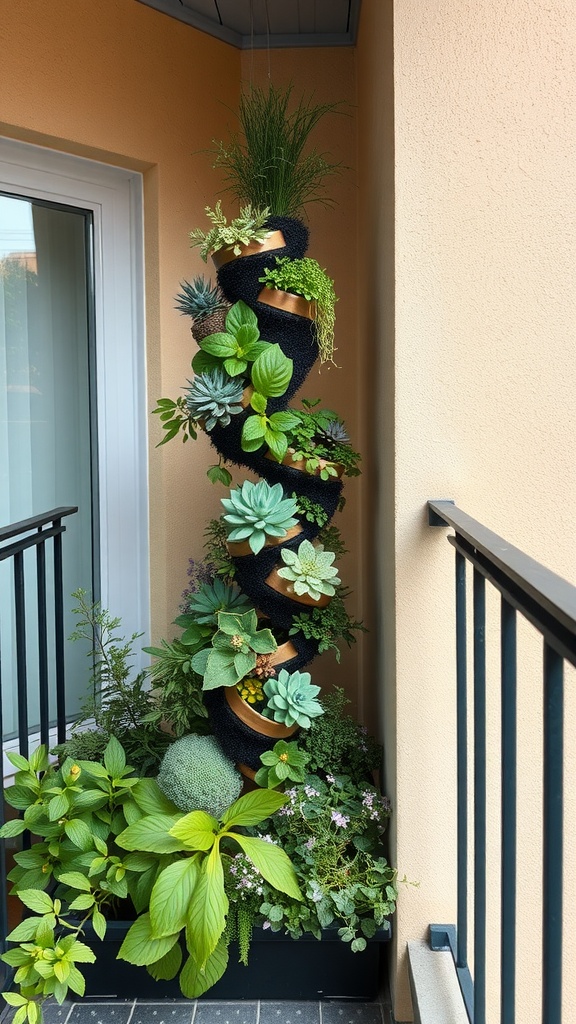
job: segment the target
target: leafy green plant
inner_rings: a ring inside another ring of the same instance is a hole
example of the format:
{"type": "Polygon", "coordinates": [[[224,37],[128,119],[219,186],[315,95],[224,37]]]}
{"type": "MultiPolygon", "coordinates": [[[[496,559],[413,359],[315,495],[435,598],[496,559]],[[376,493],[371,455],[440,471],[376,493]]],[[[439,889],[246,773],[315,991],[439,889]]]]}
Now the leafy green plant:
{"type": "Polygon", "coordinates": [[[152,410],[152,414],[158,415],[162,423],[162,428],[165,433],[162,439],[155,447],[159,447],[181,433],[183,442],[197,439],[197,432],[198,426],[196,421],[189,411],[185,398],[181,396],[175,400],[164,398],[158,399],[156,408],[152,410]]]}
{"type": "Polygon", "coordinates": [[[217,740],[212,736],[189,734],[170,744],[163,758],[157,777],[157,783],[163,793],[182,811],[203,810],[218,818],[239,797],[243,780],[239,772],[223,752],[217,740]]]}
{"type": "Polygon", "coordinates": [[[255,484],[248,480],[230,492],[230,498],[220,499],[226,513],[222,517],[231,529],[228,535],[228,542],[247,541],[253,553],[257,554],[265,545],[268,538],[272,538],[275,544],[286,536],[288,530],[299,522],[294,515],[296,511],[296,501],[292,498],[286,498],[281,484],[270,485],[263,479],[255,484]]]}
{"type": "Polygon", "coordinates": [[[305,897],[301,903],[267,890],[260,909],[264,917],[264,927],[274,931],[285,930],[296,939],[307,931],[320,938],[322,929],[336,924],[341,941],[349,943],[353,952],[361,952],[377,929],[394,910],[397,896],[396,873],[383,856],[382,838],[390,812],[389,802],[367,783],[356,784],[345,775],[330,776],[325,780],[309,774],[303,783],[295,785],[284,791],[290,801],[257,831],[265,830],[269,841],[277,842],[289,854],[305,897]]]}
{"type": "Polygon", "coordinates": [[[113,616],[97,602],[88,602],[86,591],[79,589],[72,594],[77,603],[72,610],[76,618],[76,628],[69,639],[74,642],[87,644],[86,653],[92,667],[89,684],[89,695],[82,703],[79,717],[72,729],[72,746],[67,742],[54,749],[61,759],[74,752],[76,756],[85,756],[89,750],[94,750],[94,742],[108,741],[113,735],[121,741],[134,767],[143,774],[155,770],[166,748],[166,737],[150,724],[148,717],[151,707],[151,698],[146,671],[134,673],[130,663],[137,656],[134,647],[141,634],[135,633],[128,639],[120,634],[121,620],[113,616]]]}
{"type": "Polygon", "coordinates": [[[361,456],[351,446],[344,426],[335,413],[330,410],[316,408],[320,400],[303,400],[304,410],[292,410],[297,421],[287,432],[290,449],[293,461],[304,461],[306,471],[312,474],[317,473],[323,480],[337,477],[339,465],[343,467],[346,476],[357,476],[360,472],[358,465],[361,456]]]}
{"type": "Polygon", "coordinates": [[[334,282],[316,260],[308,257],[292,260],[288,257],[277,257],[275,265],[267,268],[259,279],[267,288],[281,290],[302,296],[316,304],[315,326],[321,362],[333,361],[334,345],[335,307],[337,299],[334,288],[334,282]]]}
{"type": "Polygon", "coordinates": [[[292,85],[282,90],[271,85],[266,89],[252,87],[241,95],[239,107],[240,134],[233,135],[229,143],[215,142],[215,167],[224,170],[226,187],[240,202],[248,201],[258,207],[267,207],[274,216],[297,216],[306,204],[317,201],[330,206],[330,201],[324,196],[323,185],[325,178],[337,172],[341,165],[329,161],[315,150],[308,147],[309,136],[322,117],[339,110],[339,104],[313,104],[311,99],[302,98],[295,106],[290,103],[292,85]]]}
{"type": "Polygon", "coordinates": [[[250,405],[253,413],[247,417],[243,425],[241,440],[241,445],[244,451],[253,452],[266,445],[280,463],[288,450],[286,431],[295,426],[296,422],[294,414],[288,410],[280,410],[267,416],[268,398],[279,397],[284,394],[292,377],[293,369],[293,361],[285,356],[279,345],[273,345],[255,361],[252,369],[251,378],[254,389],[250,399],[250,405]]]}
{"type": "Polygon", "coordinates": [[[250,203],[240,209],[240,214],[228,224],[227,219],[221,208],[221,203],[219,200],[213,210],[207,205],[205,211],[208,218],[212,223],[211,229],[207,233],[200,228],[193,229],[189,234],[191,247],[200,247],[200,255],[205,263],[210,254],[221,249],[229,249],[238,257],[241,252],[241,246],[254,241],[260,243],[266,240],[272,231],[265,226],[271,211],[267,208],[258,208],[250,203]]]}
{"type": "Polygon", "coordinates": [[[320,687],[312,684],[310,673],[295,671],[291,673],[282,668],[279,673],[277,678],[271,677],[264,684],[263,689],[268,701],[262,712],[263,716],[290,727],[296,725],[305,729],[309,728],[312,719],[324,713],[322,705],[315,699],[320,691],[320,687]]]}
{"type": "Polygon", "coordinates": [[[297,501],[298,513],[302,518],[323,528],[329,521],[329,516],[323,506],[314,502],[306,496],[293,494],[297,501]]]}
{"type": "Polygon", "coordinates": [[[303,782],[305,777],[305,770],[309,760],[309,755],[303,751],[299,749],[297,742],[293,741],[278,740],[272,749],[266,751],[259,756],[263,766],[256,772],[255,780],[258,785],[264,788],[275,788],[287,782],[303,782]]]}
{"type": "Polygon", "coordinates": [[[197,275],[192,282],[182,281],[180,286],[182,290],[176,297],[176,309],[182,314],[190,317],[195,321],[199,322],[219,311],[227,308],[229,304],[225,298],[218,285],[212,287],[212,281],[204,279],[203,275],[197,275]]]}
{"type": "Polygon", "coordinates": [[[243,381],[231,377],[218,368],[196,375],[186,390],[185,403],[190,416],[197,424],[201,420],[204,428],[208,433],[217,425],[224,427],[230,423],[232,416],[243,413],[242,401],[244,388],[243,381]]]}
{"type": "Polygon", "coordinates": [[[196,373],[201,374],[215,370],[223,370],[230,377],[247,376],[249,364],[255,361],[257,357],[271,347],[272,344],[261,339],[256,315],[247,304],[240,300],[231,306],[226,316],[225,324],[226,330],[209,335],[199,341],[200,350],[192,359],[192,367],[196,373]]]}
{"type": "Polygon", "coordinates": [[[316,601],[324,595],[332,596],[336,593],[336,588],[341,582],[337,574],[337,569],[332,565],[335,556],[333,552],[325,551],[322,544],[318,543],[314,544],[308,540],[303,540],[296,551],[284,547],[281,551],[281,557],[285,565],[278,570],[278,575],[292,583],[295,595],[301,596],[306,594],[316,601]]]}
{"type": "Polygon", "coordinates": [[[339,663],[341,656],[339,642],[343,641],[349,646],[356,642],[355,631],[367,631],[361,622],[353,619],[346,610],[343,599],[346,595],[344,588],[338,587],[335,595],[328,606],[324,608],[313,608],[309,611],[301,612],[293,617],[289,635],[293,636],[302,633],[305,638],[314,640],[318,642],[318,654],[323,653],[328,650],[333,650],[339,663]]]}
{"type": "Polygon", "coordinates": [[[241,797],[228,808],[219,820],[203,811],[196,810],[182,816],[152,814],[141,818],[118,836],[118,843],[123,849],[169,855],[169,863],[158,872],[149,898],[149,911],[141,915],[129,930],[118,954],[119,958],[134,964],[147,966],[154,977],[172,978],[179,972],[182,961],[180,934],[184,931],[188,957],[179,976],[181,990],[186,998],[196,998],[212,986],[224,973],[228,958],[225,930],[229,903],[224,883],[225,867],[230,858],[229,848],[239,847],[273,889],[296,901],[302,899],[293,868],[283,850],[258,837],[243,834],[236,829],[256,825],[285,803],[284,795],[268,790],[258,790],[241,797]]]}
{"type": "Polygon", "coordinates": [[[351,715],[346,713],[346,706],[350,704],[342,687],[335,687],[333,692],[322,697],[322,703],[325,711],[324,715],[314,720],[302,740],[303,749],[309,754],[311,771],[337,775],[341,773],[350,777],[355,784],[361,785],[382,767],[382,746],[351,715]]]}
{"type": "Polygon", "coordinates": [[[277,642],[268,628],[258,630],[258,618],[255,610],[241,614],[221,611],[218,616],[218,629],[212,638],[211,647],[200,651],[192,660],[192,668],[204,678],[203,689],[209,690],[223,686],[232,686],[237,684],[242,678],[251,674],[257,666],[259,656],[268,655],[277,649],[277,642]]]}

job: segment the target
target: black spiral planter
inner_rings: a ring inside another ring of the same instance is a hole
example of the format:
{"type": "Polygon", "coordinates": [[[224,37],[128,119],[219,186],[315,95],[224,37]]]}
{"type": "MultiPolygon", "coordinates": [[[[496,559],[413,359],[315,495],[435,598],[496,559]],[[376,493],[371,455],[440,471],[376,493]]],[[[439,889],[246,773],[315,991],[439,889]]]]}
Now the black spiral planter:
{"type": "MultiPolygon", "coordinates": [[[[244,301],[256,313],[261,339],[278,344],[283,352],[293,363],[293,374],[285,394],[268,401],[268,413],[284,410],[305,381],[319,354],[314,325],[311,319],[259,301],[263,286],[259,280],[267,267],[273,267],[277,256],[288,256],[292,259],[301,259],[307,250],[308,232],[305,226],[295,218],[269,218],[267,227],[282,234],[285,244],[221,262],[217,253],[214,258],[219,286],[228,302],[244,301]]],[[[296,615],[310,609],[311,600],[299,600],[275,588],[275,570],[281,562],[281,549],[286,548],[296,550],[304,538],[313,541],[319,532],[319,525],[301,518],[299,534],[264,548],[257,555],[249,551],[240,555],[234,554],[234,545],[230,545],[237,583],[276,634],[280,631],[287,636],[296,615]]],[[[327,480],[267,457],[265,447],[253,453],[244,451],[241,444],[242,425],[251,410],[247,409],[241,414],[234,416],[227,427],[216,425],[209,434],[213,446],[227,462],[248,468],[272,485],[280,483],[286,497],[304,498],[321,506],[330,521],[337,509],[342,491],[342,480],[333,478],[327,480]]],[[[237,689],[221,687],[204,693],[204,698],[213,730],[227,755],[251,774],[260,767],[260,755],[286,733],[285,728],[249,709],[249,714],[238,713],[237,701],[226,691],[237,689]]],[[[276,670],[300,671],[311,662],[318,653],[318,641],[307,639],[300,633],[290,637],[290,647],[285,657],[282,645],[277,652],[276,670]]]]}

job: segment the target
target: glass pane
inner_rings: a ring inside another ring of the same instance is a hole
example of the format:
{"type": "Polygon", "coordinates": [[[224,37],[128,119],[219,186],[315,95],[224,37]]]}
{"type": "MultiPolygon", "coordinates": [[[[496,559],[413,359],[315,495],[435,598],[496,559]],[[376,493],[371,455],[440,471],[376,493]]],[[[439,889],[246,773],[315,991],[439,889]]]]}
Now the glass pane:
{"type": "MultiPolygon", "coordinates": [[[[94,574],[93,472],[95,443],[91,426],[91,338],[89,248],[91,213],[0,194],[0,525],[5,525],[67,505],[78,505],[79,513],[66,519],[67,531],[63,540],[65,605],[71,609],[71,592],[80,586],[92,594],[97,590],[94,574]]],[[[5,733],[16,731],[15,719],[11,567],[4,563],[0,565],[0,614],[5,733]]],[[[66,675],[68,690],[67,708],[72,715],[85,691],[88,664],[84,652],[67,643],[66,675]]],[[[27,588],[27,631],[30,656],[34,667],[36,604],[34,577],[30,566],[30,584],[27,588]]],[[[28,679],[31,723],[37,721],[37,672],[31,667],[28,679]]],[[[74,629],[74,618],[69,610],[66,625],[67,636],[74,629]]]]}

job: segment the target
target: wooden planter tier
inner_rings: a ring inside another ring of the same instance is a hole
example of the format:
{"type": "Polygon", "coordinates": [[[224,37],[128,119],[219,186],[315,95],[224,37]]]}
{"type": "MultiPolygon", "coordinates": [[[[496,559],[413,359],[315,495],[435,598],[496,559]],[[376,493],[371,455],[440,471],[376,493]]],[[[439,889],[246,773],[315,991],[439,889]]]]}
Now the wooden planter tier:
{"type": "Polygon", "coordinates": [[[244,244],[240,244],[240,252],[237,256],[233,250],[233,246],[223,248],[216,251],[210,255],[217,271],[222,266],[234,260],[280,248],[285,247],[285,239],[283,234],[279,229],[271,232],[267,238],[261,243],[254,241],[244,244]]]}
{"type": "MultiPolygon", "coordinates": [[[[293,449],[289,449],[287,453],[284,457],[281,464],[298,471],[306,473],[311,476],[319,476],[322,470],[331,460],[319,459],[319,466],[311,473],[306,467],[306,460],[303,459],[294,461],[292,458],[293,449]]],[[[336,477],[331,477],[333,480],[341,478],[346,470],[344,464],[333,463],[336,470],[336,477]]],[[[269,450],[264,457],[271,461],[278,462],[269,450]]]]}
{"type": "Polygon", "coordinates": [[[308,300],[303,296],[281,290],[264,286],[258,297],[259,302],[308,319],[312,321],[316,321],[317,308],[317,304],[315,300],[308,300]]]}
{"type": "Polygon", "coordinates": [[[278,593],[300,604],[320,608],[325,608],[332,600],[331,596],[324,594],[316,601],[308,594],[299,595],[294,592],[292,581],[287,580],[280,576],[277,569],[274,569],[267,578],[265,583],[278,593]]]}
{"type": "MultiPolygon", "coordinates": [[[[254,554],[250,546],[248,541],[239,541],[237,542],[227,542],[226,546],[231,557],[242,557],[254,554]]],[[[297,524],[286,531],[285,536],[276,538],[268,538],[264,546],[268,548],[279,545],[299,535],[302,531],[302,526],[297,524]]]]}

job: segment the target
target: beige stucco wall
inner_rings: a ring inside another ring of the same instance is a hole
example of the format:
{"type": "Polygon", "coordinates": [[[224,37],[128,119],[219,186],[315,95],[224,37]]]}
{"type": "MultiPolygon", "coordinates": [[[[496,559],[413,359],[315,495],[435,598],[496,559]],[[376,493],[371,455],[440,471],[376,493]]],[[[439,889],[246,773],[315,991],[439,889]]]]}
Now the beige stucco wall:
{"type": "MultiPolygon", "coordinates": [[[[566,0],[542,4],[481,0],[474,4],[440,0],[363,0],[358,52],[361,223],[366,236],[365,276],[359,302],[366,302],[366,324],[378,339],[380,393],[386,400],[374,419],[380,450],[380,501],[385,573],[382,583],[381,628],[385,643],[382,662],[383,722],[387,738],[388,779],[395,805],[394,850],[401,871],[420,884],[403,892],[397,922],[397,960],[403,965],[406,940],[422,936],[429,921],[454,921],[454,723],[451,612],[453,563],[444,532],[427,529],[424,507],[428,497],[448,497],[497,532],[570,579],[576,579],[574,425],[576,421],[575,154],[574,76],[575,8],[566,0]],[[383,55],[394,49],[394,79],[383,55]],[[390,194],[394,169],[395,210],[390,194]]],[[[521,841],[524,849],[537,844],[540,827],[537,778],[524,774],[525,765],[538,765],[541,696],[529,672],[540,651],[521,661],[521,841]]],[[[520,998],[518,1021],[528,1024],[538,1003],[537,963],[529,947],[538,929],[537,881],[521,875],[519,929],[523,934],[519,971],[530,992],[520,998]]],[[[396,989],[396,1018],[409,1020],[406,975],[401,971],[396,989]]],[[[489,719],[494,719],[498,698],[496,677],[490,674],[489,719]]],[[[497,731],[494,726],[489,753],[494,771],[498,768],[497,731]]],[[[492,913],[498,893],[493,887],[489,901],[492,913]]]]}

